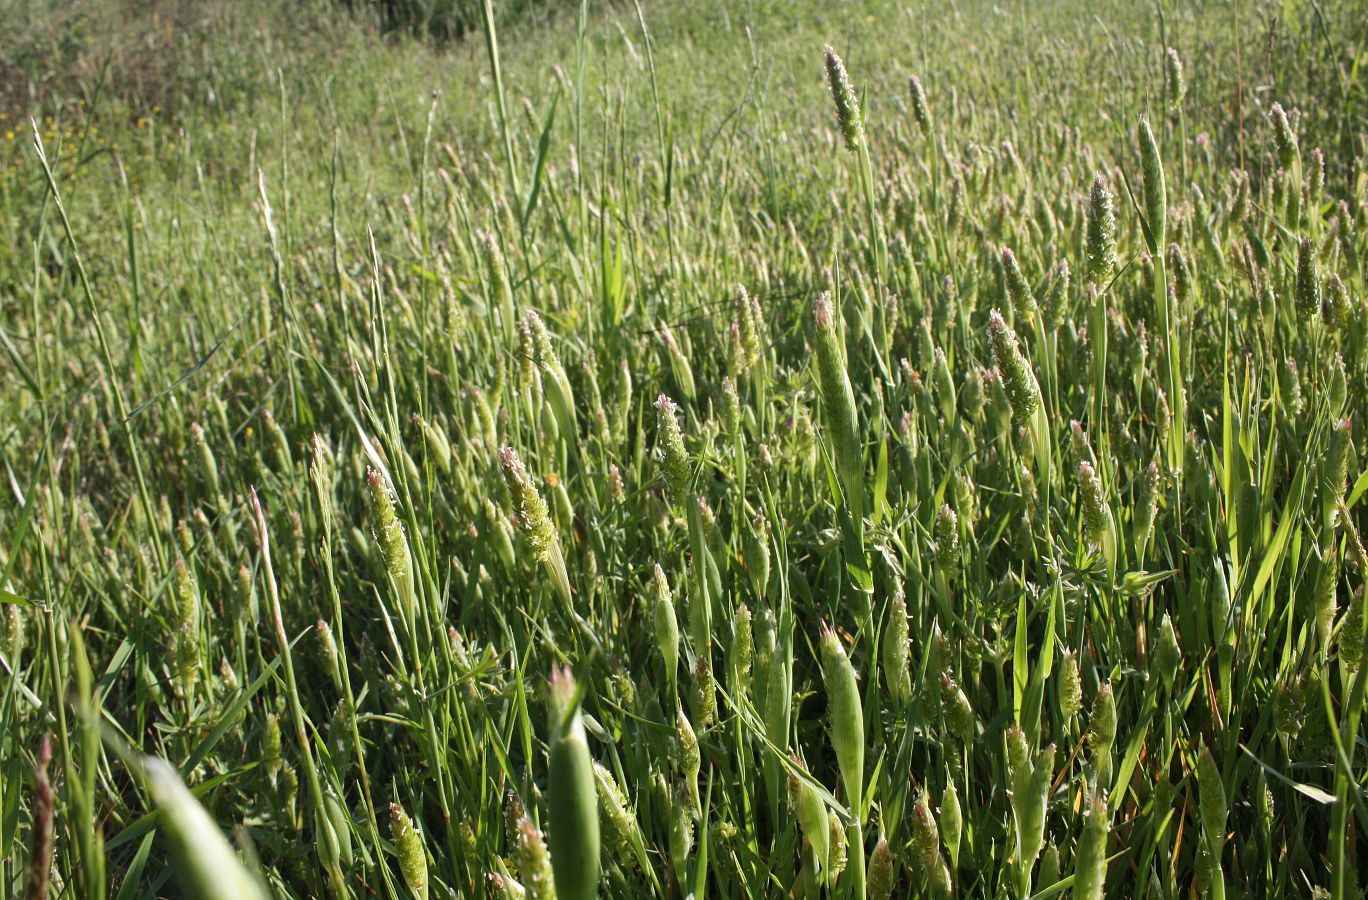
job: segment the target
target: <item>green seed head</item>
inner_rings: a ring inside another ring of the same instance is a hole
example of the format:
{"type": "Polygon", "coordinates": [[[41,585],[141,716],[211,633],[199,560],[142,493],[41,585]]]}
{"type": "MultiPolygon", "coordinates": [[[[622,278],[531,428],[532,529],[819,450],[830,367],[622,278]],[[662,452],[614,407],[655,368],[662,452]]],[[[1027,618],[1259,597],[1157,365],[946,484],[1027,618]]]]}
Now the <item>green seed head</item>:
{"type": "Polygon", "coordinates": [[[925,793],[921,792],[914,806],[911,845],[914,859],[927,881],[932,896],[938,900],[949,897],[952,889],[951,876],[939,848],[940,841],[936,821],[930,810],[925,793]]]}
{"type": "Polygon", "coordinates": [[[750,682],[754,658],[754,654],[751,612],[744,602],[737,609],[733,620],[732,669],[735,680],[734,689],[740,692],[747,691],[750,682]]]}
{"type": "Polygon", "coordinates": [[[734,327],[743,370],[751,368],[759,363],[763,351],[761,333],[763,319],[757,301],[751,298],[744,286],[738,283],[733,306],[735,314],[734,327]]]}
{"type": "Polygon", "coordinates": [[[509,494],[517,514],[519,528],[536,558],[543,563],[551,561],[558,546],[555,529],[547,504],[538,491],[520,458],[512,448],[505,446],[499,450],[499,460],[509,494]]]}
{"type": "Polygon", "coordinates": [[[1056,686],[1060,713],[1065,720],[1070,720],[1079,713],[1082,707],[1082,687],[1078,659],[1072,650],[1066,650],[1062,655],[1056,686]]]}
{"type": "Polygon", "coordinates": [[[813,335],[823,424],[852,518],[859,522],[862,516],[864,484],[862,448],[852,387],[846,368],[845,352],[838,328],[837,314],[829,294],[823,291],[813,303],[813,335]]]}
{"type": "Polygon", "coordinates": [[[1279,380],[1280,398],[1286,412],[1293,416],[1299,415],[1304,407],[1304,399],[1300,379],[1299,367],[1295,359],[1289,356],[1283,361],[1283,365],[1279,370],[1279,380]]]}
{"type": "Polygon", "coordinates": [[[834,882],[844,871],[848,862],[847,853],[848,849],[847,842],[846,830],[841,820],[834,811],[828,810],[828,817],[829,829],[827,871],[827,877],[828,883],[834,882]]]}
{"type": "Polygon", "coordinates": [[[180,689],[184,695],[189,696],[199,681],[200,672],[199,605],[198,588],[192,573],[183,560],[177,560],[174,565],[175,607],[173,643],[180,689]]]}
{"type": "Polygon", "coordinates": [[[1306,703],[1305,686],[1302,678],[1284,674],[1275,685],[1273,696],[1273,714],[1275,729],[1279,734],[1289,737],[1295,737],[1300,730],[1306,703]]]}
{"type": "Polygon", "coordinates": [[[1294,293],[1298,312],[1304,321],[1311,322],[1321,314],[1321,288],[1316,263],[1316,245],[1308,238],[1304,237],[1299,241],[1294,293]]]}
{"type": "Polygon", "coordinates": [[[940,856],[940,837],[937,823],[929,806],[924,790],[917,795],[913,811],[913,824],[911,847],[915,859],[924,870],[929,871],[940,856]]]}
{"type": "Polygon", "coordinates": [[[853,152],[859,150],[863,143],[864,135],[862,116],[858,100],[843,61],[830,45],[826,45],[824,49],[826,74],[834,103],[838,128],[842,133],[847,149],[853,152]]]}
{"type": "Polygon", "coordinates": [[[1192,283],[1192,277],[1188,257],[1177,243],[1170,243],[1167,258],[1171,282],[1170,286],[1179,302],[1186,302],[1191,295],[1192,283]]]}
{"type": "Polygon", "coordinates": [[[1176,50],[1172,48],[1167,48],[1165,72],[1166,78],[1166,96],[1171,110],[1178,111],[1186,94],[1186,84],[1182,62],[1176,50]]]}
{"type": "Polygon", "coordinates": [[[1326,178],[1326,167],[1324,154],[1320,148],[1316,147],[1310,153],[1310,169],[1306,181],[1306,190],[1308,198],[1313,202],[1318,202],[1324,194],[1326,178]]]}
{"type": "Polygon", "coordinates": [[[1101,481],[1090,462],[1084,461],[1078,464],[1079,489],[1085,538],[1095,546],[1101,545],[1108,531],[1109,514],[1101,481]]]}
{"type": "Polygon", "coordinates": [[[411,576],[409,551],[403,527],[398,518],[393,495],[383,475],[375,469],[368,469],[367,478],[374,535],[383,555],[387,571],[396,584],[404,584],[411,576]]]}
{"type": "Polygon", "coordinates": [[[1108,682],[1100,687],[1095,701],[1089,725],[1088,743],[1099,753],[1111,747],[1115,740],[1118,721],[1114,695],[1112,685],[1108,682]]]}
{"type": "Polygon", "coordinates": [[[897,883],[897,867],[886,837],[881,835],[870,857],[867,878],[867,883],[870,900],[890,900],[897,883]]]}
{"type": "Polygon", "coordinates": [[[1038,313],[1038,305],[1029,282],[1022,271],[1015,255],[1010,248],[1004,246],[1001,250],[1001,259],[1007,294],[1012,304],[1016,316],[1021,322],[1028,323],[1033,322],[1038,313]]]}
{"type": "Polygon", "coordinates": [[[661,393],[656,402],[657,435],[668,496],[671,503],[677,507],[684,506],[688,496],[689,462],[679,421],[677,405],[666,395],[661,393]]]}
{"type": "MultiPolygon", "coordinates": [[[[798,819],[802,835],[811,846],[819,866],[825,867],[829,861],[831,831],[827,808],[816,790],[804,779],[799,778],[796,774],[790,773],[788,783],[788,796],[798,819]]],[[[795,758],[795,765],[802,765],[795,758]]]]}
{"type": "Polygon", "coordinates": [[[909,83],[912,111],[914,120],[923,134],[929,136],[931,132],[932,122],[928,102],[922,83],[917,75],[910,75],[909,83]]]}
{"type": "Polygon", "coordinates": [[[959,522],[956,514],[949,504],[942,504],[937,513],[933,528],[935,543],[935,552],[938,563],[949,573],[953,572],[959,561],[960,555],[959,522]]]}
{"type": "Polygon", "coordinates": [[[945,672],[940,679],[942,702],[942,712],[951,733],[967,744],[973,739],[975,731],[975,716],[967,696],[952,676],[945,672]]]}
{"type": "Polygon", "coordinates": [[[1326,280],[1323,313],[1328,325],[1339,330],[1349,329],[1355,315],[1354,304],[1347,287],[1338,273],[1332,273],[1326,280]]]}
{"type": "Polygon", "coordinates": [[[1273,128],[1274,144],[1280,163],[1284,169],[1290,169],[1299,156],[1299,147],[1297,138],[1292,128],[1287,115],[1280,103],[1275,102],[1270,109],[1270,116],[1273,128]]]}
{"type": "Polygon", "coordinates": [[[207,439],[204,428],[197,422],[192,422],[191,427],[192,438],[198,455],[202,475],[211,495],[217,497],[220,493],[220,485],[217,462],[207,439]]]}
{"type": "Polygon", "coordinates": [[[994,359],[1003,387],[1013,411],[1013,423],[1018,427],[1024,426],[1034,414],[1040,403],[1040,388],[1030,365],[1020,347],[1016,334],[1006,323],[998,310],[992,310],[989,317],[989,337],[994,359]]]}
{"type": "Polygon", "coordinates": [[[635,864],[633,849],[641,833],[634,811],[618,783],[609,770],[595,761],[593,767],[599,799],[601,827],[608,833],[609,845],[620,864],[629,868],[635,864]]]}
{"type": "Polygon", "coordinates": [[[885,677],[890,693],[898,704],[904,704],[911,699],[911,681],[909,657],[909,628],[906,604],[900,585],[890,602],[888,620],[883,634],[882,647],[882,663],[885,677]]]}
{"type": "Polygon", "coordinates": [[[556,900],[555,882],[550,856],[543,834],[526,815],[517,820],[516,826],[517,832],[514,856],[528,900],[556,900]]]}
{"type": "Polygon", "coordinates": [[[1365,609],[1365,587],[1361,585],[1353,594],[1349,608],[1343,620],[1337,636],[1338,654],[1348,670],[1356,673],[1364,651],[1365,609]]]}
{"type": "Polygon", "coordinates": [[[695,671],[696,707],[700,724],[706,729],[714,723],[716,715],[716,691],[708,654],[704,652],[697,657],[695,671]]]}
{"type": "Polygon", "coordinates": [[[676,715],[676,742],[678,753],[677,761],[682,775],[691,783],[695,782],[701,770],[701,753],[695,732],[682,707],[678,707],[676,715]]]}
{"type": "Polygon", "coordinates": [[[1017,724],[1013,723],[1008,728],[1006,734],[1008,771],[1013,791],[1020,793],[1031,774],[1030,748],[1025,733],[1017,724]]]}
{"type": "Polygon", "coordinates": [[[1116,226],[1113,205],[1113,197],[1102,174],[1098,173],[1094,178],[1089,195],[1086,218],[1085,257],[1085,276],[1088,283],[1101,287],[1112,277],[1117,264],[1116,249],[1116,226]]]}
{"type": "Polygon", "coordinates": [[[747,570],[751,578],[752,586],[758,597],[764,599],[769,580],[771,561],[771,551],[770,547],[771,533],[769,522],[762,513],[756,515],[753,524],[753,530],[746,555],[747,570]]]}
{"type": "Polygon", "coordinates": [[[17,668],[26,643],[26,627],[23,613],[17,604],[3,604],[4,622],[3,646],[12,667],[17,668]]]}
{"type": "Polygon", "coordinates": [[[694,836],[693,807],[690,791],[686,785],[680,785],[674,794],[670,807],[670,853],[676,869],[676,877],[681,878],[684,872],[684,867],[692,852],[694,836]]]}
{"type": "Polygon", "coordinates": [[[390,804],[392,838],[396,846],[401,872],[408,887],[415,896],[424,900],[428,897],[428,871],[427,860],[422,837],[401,804],[396,802],[390,804]]]}

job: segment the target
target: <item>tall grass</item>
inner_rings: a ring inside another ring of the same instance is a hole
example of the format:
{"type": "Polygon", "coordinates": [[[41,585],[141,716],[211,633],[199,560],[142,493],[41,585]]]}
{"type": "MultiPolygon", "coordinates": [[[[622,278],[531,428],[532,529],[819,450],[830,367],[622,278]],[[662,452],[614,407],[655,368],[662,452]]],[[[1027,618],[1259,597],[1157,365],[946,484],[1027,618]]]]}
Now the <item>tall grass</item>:
{"type": "Polygon", "coordinates": [[[0,510],[0,897],[428,897],[1359,896],[1364,856],[1365,467],[1355,426],[1368,410],[1368,149],[1361,132],[1365,22],[1353,2],[1174,9],[1117,4],[838,6],[797,1],[601,6],[524,19],[486,1],[468,38],[434,47],[321,4],[282,19],[274,0],[162,18],[155,34],[123,20],[113,0],[82,0],[81,15],[14,14],[0,30],[30,88],[0,121],[0,461],[8,501],[0,510]],[[163,47],[156,103],[117,35],[163,47]]]}

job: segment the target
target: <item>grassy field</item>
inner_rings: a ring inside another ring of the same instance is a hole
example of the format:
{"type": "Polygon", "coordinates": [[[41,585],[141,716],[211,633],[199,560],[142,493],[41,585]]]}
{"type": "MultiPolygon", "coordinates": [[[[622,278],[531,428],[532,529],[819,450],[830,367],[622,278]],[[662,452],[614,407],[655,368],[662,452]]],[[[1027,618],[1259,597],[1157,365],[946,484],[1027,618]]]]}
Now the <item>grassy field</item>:
{"type": "Polygon", "coordinates": [[[1368,399],[1368,21],[1360,0],[1104,3],[752,0],[449,4],[475,30],[458,41],[379,30],[380,16],[319,0],[0,2],[0,898],[888,897],[1358,897],[1368,878],[1368,747],[1364,747],[1368,476],[1361,435],[1368,399]]]}

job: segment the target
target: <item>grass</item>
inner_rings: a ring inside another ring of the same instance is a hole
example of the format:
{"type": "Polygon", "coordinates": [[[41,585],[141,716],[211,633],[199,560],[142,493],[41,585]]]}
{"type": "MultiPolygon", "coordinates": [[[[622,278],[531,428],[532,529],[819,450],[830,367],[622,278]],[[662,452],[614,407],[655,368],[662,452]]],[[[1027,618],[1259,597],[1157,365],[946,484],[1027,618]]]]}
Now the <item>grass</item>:
{"type": "Polygon", "coordinates": [[[368,12],[265,0],[223,5],[82,0],[60,10],[9,0],[0,29],[0,458],[8,502],[0,506],[0,897],[1142,896],[1359,896],[1365,843],[1363,498],[1368,482],[1354,429],[1368,405],[1368,145],[1363,141],[1365,24],[1354,2],[1213,5],[731,2],[533,5],[516,17],[485,3],[472,36],[441,45],[378,29],[368,12]]]}

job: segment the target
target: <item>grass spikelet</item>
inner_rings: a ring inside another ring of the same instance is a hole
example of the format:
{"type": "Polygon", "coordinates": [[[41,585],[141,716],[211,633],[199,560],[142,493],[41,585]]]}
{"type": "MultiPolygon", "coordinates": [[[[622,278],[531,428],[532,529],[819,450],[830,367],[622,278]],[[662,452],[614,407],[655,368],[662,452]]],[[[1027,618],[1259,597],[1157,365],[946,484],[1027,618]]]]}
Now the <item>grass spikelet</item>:
{"type": "Polygon", "coordinates": [[[1177,51],[1171,47],[1166,50],[1165,61],[1165,94],[1170,110],[1175,112],[1179,110],[1186,95],[1187,88],[1182,61],[1177,51]]]}
{"type": "Polygon", "coordinates": [[[528,817],[522,816],[516,821],[516,839],[514,855],[526,894],[527,900],[556,900],[557,895],[549,851],[542,833],[528,817]]]}
{"type": "Polygon", "coordinates": [[[912,815],[912,834],[911,845],[913,857],[928,887],[930,895],[938,900],[951,897],[952,887],[951,874],[940,852],[940,841],[937,824],[923,791],[916,799],[912,815]]]}
{"type": "Polygon", "coordinates": [[[864,126],[859,102],[843,61],[829,44],[823,47],[826,74],[835,107],[837,126],[843,137],[847,149],[852,152],[860,150],[864,140],[864,126]]]}
{"type": "Polygon", "coordinates": [[[924,136],[930,137],[932,133],[932,123],[929,105],[924,88],[918,75],[914,74],[909,77],[909,86],[911,105],[914,120],[924,136]]]}
{"type": "Polygon", "coordinates": [[[401,873],[407,886],[414,896],[425,900],[429,895],[427,857],[421,835],[401,804],[396,802],[389,805],[392,836],[397,852],[401,873]]]}
{"type": "Polygon", "coordinates": [[[509,495],[517,514],[518,527],[536,559],[550,571],[561,598],[568,607],[572,602],[569,581],[554,524],[551,519],[549,508],[537,489],[519,456],[510,446],[499,449],[499,461],[509,495]]]}
{"type": "Polygon", "coordinates": [[[1021,269],[1014,252],[1009,247],[1002,247],[1001,257],[1007,294],[1018,322],[1025,324],[1033,324],[1038,316],[1038,305],[1030,284],[1021,269]]]}
{"type": "Polygon", "coordinates": [[[1113,197],[1102,174],[1098,173],[1094,178],[1089,193],[1086,214],[1085,261],[1085,280],[1096,286],[1104,286],[1112,276],[1116,267],[1116,228],[1113,197]]]}
{"type": "Polygon", "coordinates": [[[882,639],[882,667],[887,688],[897,704],[904,705],[911,700],[911,677],[909,661],[909,634],[908,615],[903,592],[900,585],[889,602],[888,616],[882,639]]]}
{"type": "Polygon", "coordinates": [[[1021,350],[1016,333],[1010,328],[997,310],[992,310],[989,319],[989,337],[995,364],[1012,410],[1014,424],[1018,427],[1023,427],[1032,420],[1041,402],[1040,388],[1030,364],[1021,350]]]}
{"type": "Polygon", "coordinates": [[[870,900],[890,900],[897,885],[898,869],[886,837],[882,835],[871,854],[868,871],[868,887],[870,900]]]}
{"type": "Polygon", "coordinates": [[[689,458],[685,448],[677,405],[666,394],[660,394],[655,403],[657,438],[668,497],[673,507],[682,507],[688,502],[689,488],[689,458]]]}

